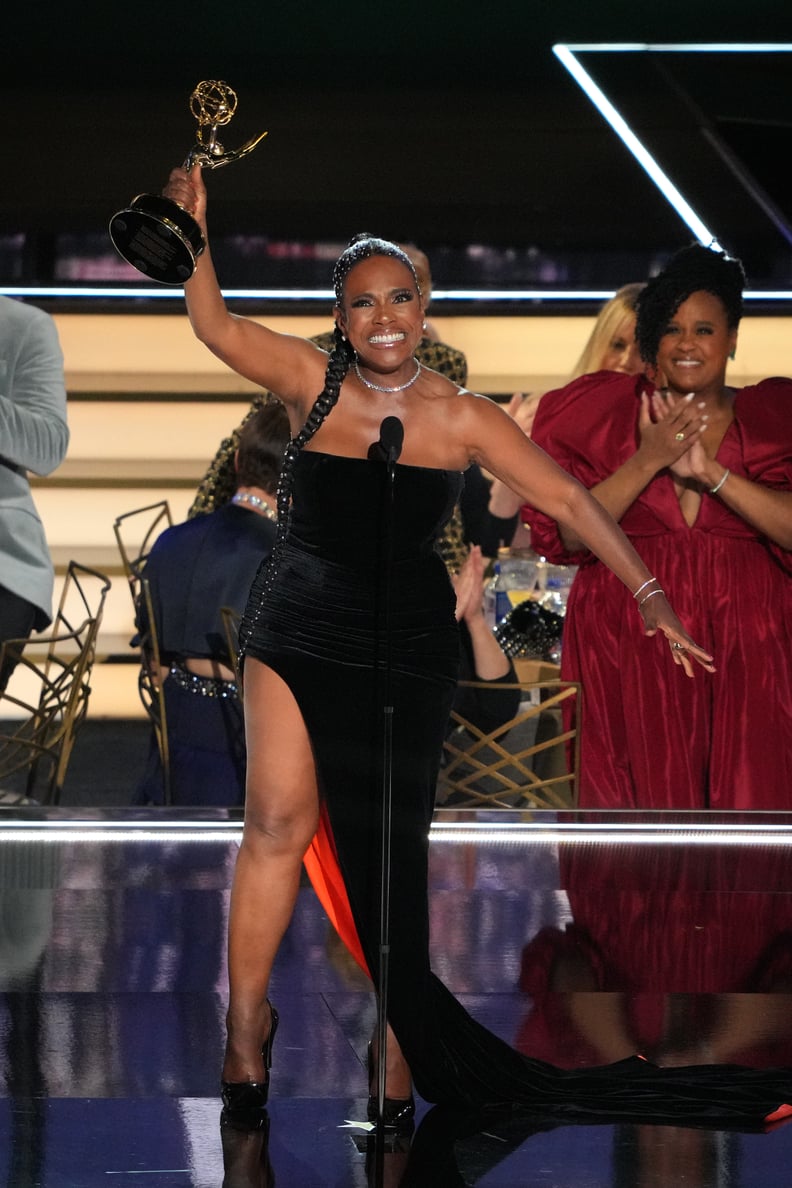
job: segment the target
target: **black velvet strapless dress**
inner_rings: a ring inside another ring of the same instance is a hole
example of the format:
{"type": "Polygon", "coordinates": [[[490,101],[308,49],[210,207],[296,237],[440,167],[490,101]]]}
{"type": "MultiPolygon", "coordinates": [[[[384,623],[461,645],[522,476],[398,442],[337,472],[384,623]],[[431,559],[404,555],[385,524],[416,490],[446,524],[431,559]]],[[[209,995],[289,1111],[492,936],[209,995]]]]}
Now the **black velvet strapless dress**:
{"type": "Polygon", "coordinates": [[[456,680],[459,652],[453,587],[434,545],[459,496],[463,481],[460,473],[397,465],[393,486],[391,563],[385,568],[383,527],[388,499],[387,469],[381,462],[335,456],[303,448],[295,463],[289,532],[273,573],[263,565],[253,585],[241,633],[244,653],[269,665],[290,687],[304,717],[314,751],[322,805],[322,825],[306,862],[314,885],[344,941],[377,983],[380,939],[381,820],[384,723],[383,705],[392,705],[392,862],[388,1016],[411,1068],[417,1090],[425,1100],[470,1108],[509,1103],[574,1119],[599,1117],[759,1125],[792,1098],[792,1073],[702,1066],[661,1070],[638,1057],[596,1069],[562,1070],[517,1052],[473,1019],[430,970],[427,891],[428,838],[438,767],[456,680]],[[385,618],[390,622],[390,674],[387,682],[385,618]]]}

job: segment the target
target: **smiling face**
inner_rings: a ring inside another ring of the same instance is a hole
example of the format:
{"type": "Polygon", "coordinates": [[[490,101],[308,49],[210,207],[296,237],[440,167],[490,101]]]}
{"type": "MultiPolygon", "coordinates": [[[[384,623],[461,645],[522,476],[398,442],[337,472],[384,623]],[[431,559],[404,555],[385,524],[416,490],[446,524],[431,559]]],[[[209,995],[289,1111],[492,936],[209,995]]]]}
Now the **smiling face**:
{"type": "Polygon", "coordinates": [[[356,352],[361,366],[390,376],[410,362],[422,335],[423,308],[411,270],[399,259],[375,254],[352,267],[345,279],[341,304],[336,310],[336,321],[356,352]]]}
{"type": "Polygon", "coordinates": [[[642,369],[642,364],[635,340],[635,316],[631,314],[624,318],[608,342],[600,367],[602,369],[610,370],[630,375],[638,374],[642,369]]]}
{"type": "Polygon", "coordinates": [[[694,293],[682,302],[668,323],[660,339],[657,356],[657,366],[670,388],[678,393],[719,393],[724,386],[727,361],[736,344],[737,328],[729,326],[725,307],[720,299],[709,292],[701,290],[694,293]]]}

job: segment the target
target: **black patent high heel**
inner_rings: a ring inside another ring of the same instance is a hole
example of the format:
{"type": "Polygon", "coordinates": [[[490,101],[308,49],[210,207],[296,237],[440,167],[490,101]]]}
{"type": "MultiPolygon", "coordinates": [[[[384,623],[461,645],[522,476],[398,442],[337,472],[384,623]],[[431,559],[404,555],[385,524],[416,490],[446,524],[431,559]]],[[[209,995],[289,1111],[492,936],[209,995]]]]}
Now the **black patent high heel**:
{"type": "Polygon", "coordinates": [[[226,1114],[234,1120],[249,1123],[254,1122],[257,1115],[261,1115],[267,1104],[270,1079],[269,1073],[272,1065],[272,1050],[279,1019],[278,1011],[269,1003],[271,1014],[271,1024],[268,1036],[262,1048],[262,1056],[264,1064],[264,1079],[260,1082],[247,1081],[241,1082],[221,1082],[221,1095],[226,1114]]]}
{"type": "MultiPolygon", "coordinates": [[[[401,1099],[385,1097],[383,1107],[382,1126],[384,1130],[394,1134],[403,1135],[410,1135],[414,1128],[415,1103],[412,1093],[409,1098],[401,1099]]],[[[372,1044],[370,1041],[367,1052],[367,1060],[369,1087],[369,1094],[367,1108],[367,1119],[371,1122],[378,1122],[378,1094],[370,1092],[376,1075],[372,1044]]]]}

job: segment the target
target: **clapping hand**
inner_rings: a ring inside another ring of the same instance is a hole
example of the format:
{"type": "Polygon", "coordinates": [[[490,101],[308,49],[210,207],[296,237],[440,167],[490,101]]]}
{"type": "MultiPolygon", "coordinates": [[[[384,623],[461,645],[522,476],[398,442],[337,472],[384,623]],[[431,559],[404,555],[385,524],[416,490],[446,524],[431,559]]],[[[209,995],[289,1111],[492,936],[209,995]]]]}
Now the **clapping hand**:
{"type": "Polygon", "coordinates": [[[473,545],[468,556],[458,572],[452,579],[456,594],[456,620],[469,622],[471,618],[483,615],[484,572],[485,563],[480,546],[473,545]]]}
{"type": "Polygon", "coordinates": [[[707,426],[708,417],[700,404],[694,404],[694,392],[682,398],[676,399],[663,390],[657,390],[650,396],[642,393],[638,424],[640,439],[640,452],[651,457],[657,470],[667,467],[680,477],[691,475],[689,454],[696,448],[701,449],[700,436],[707,426]]]}
{"type": "Polygon", "coordinates": [[[673,397],[665,388],[654,392],[651,399],[654,421],[671,452],[675,452],[671,441],[677,445],[676,456],[668,464],[669,468],[678,479],[696,478],[708,458],[700,437],[707,427],[708,414],[702,411],[704,407],[703,401],[694,404],[695,394],[691,393],[684,397],[673,397]]]}
{"type": "Polygon", "coordinates": [[[529,393],[515,392],[504,409],[519,426],[526,435],[530,437],[533,423],[542,393],[529,393]]]}

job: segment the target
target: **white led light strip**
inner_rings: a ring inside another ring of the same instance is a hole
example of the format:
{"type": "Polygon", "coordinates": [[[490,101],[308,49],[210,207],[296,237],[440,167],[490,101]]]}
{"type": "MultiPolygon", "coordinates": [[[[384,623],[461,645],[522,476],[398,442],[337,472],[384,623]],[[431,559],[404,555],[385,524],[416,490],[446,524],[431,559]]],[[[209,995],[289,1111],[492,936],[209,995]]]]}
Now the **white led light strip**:
{"type": "Polygon", "coordinates": [[[720,248],[715,235],[705,224],[581,63],[576,55],[580,53],[624,52],[629,53],[701,53],[792,52],[792,43],[719,43],[699,44],[689,43],[667,44],[609,43],[565,44],[559,43],[553,46],[554,53],[645,171],[675,211],[699,241],[706,246],[720,248]]]}
{"type": "MultiPolygon", "coordinates": [[[[104,300],[110,302],[125,300],[184,300],[183,290],[177,288],[44,286],[0,286],[0,295],[35,300],[63,299],[78,300],[104,300]]],[[[544,302],[605,301],[614,295],[614,289],[591,290],[501,289],[434,289],[432,296],[434,302],[494,302],[505,301],[524,302],[529,301],[544,302]]],[[[304,301],[320,301],[330,306],[335,299],[331,290],[223,289],[223,296],[229,300],[256,300],[288,303],[304,301]]],[[[771,302],[792,300],[792,290],[746,290],[743,295],[746,301],[771,302]]]]}
{"type": "MultiPolygon", "coordinates": [[[[792,846],[792,817],[791,813],[789,823],[705,823],[699,818],[689,823],[637,822],[570,822],[565,824],[533,822],[445,822],[435,819],[430,830],[431,843],[519,845],[600,845],[604,844],[670,846],[792,846]]],[[[11,820],[0,826],[0,843],[92,844],[173,842],[198,843],[239,842],[242,831],[242,821],[159,821],[155,819],[106,821],[63,818],[44,823],[40,820],[11,820]]]]}

